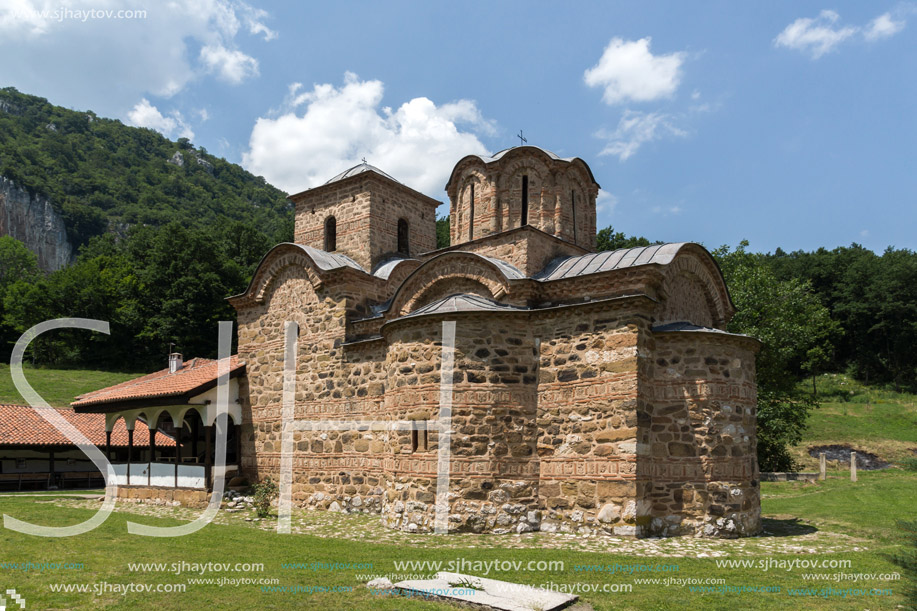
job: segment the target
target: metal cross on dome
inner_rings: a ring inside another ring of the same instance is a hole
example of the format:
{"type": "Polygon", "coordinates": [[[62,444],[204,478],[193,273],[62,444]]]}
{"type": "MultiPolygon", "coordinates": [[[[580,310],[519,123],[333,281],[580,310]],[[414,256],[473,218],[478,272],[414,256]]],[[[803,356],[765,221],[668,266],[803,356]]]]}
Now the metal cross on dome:
{"type": "Polygon", "coordinates": [[[526,143],[527,143],[527,139],[523,136],[523,132],[520,128],[520,132],[517,136],[520,140],[520,146],[521,146],[526,143]]]}

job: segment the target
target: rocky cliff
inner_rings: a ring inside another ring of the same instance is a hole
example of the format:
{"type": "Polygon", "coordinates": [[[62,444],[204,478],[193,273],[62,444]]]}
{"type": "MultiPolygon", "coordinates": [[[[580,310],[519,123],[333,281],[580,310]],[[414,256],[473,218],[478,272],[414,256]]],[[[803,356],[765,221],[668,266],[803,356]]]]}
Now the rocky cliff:
{"type": "Polygon", "coordinates": [[[39,196],[33,196],[6,178],[0,176],[0,235],[9,235],[21,241],[36,254],[40,268],[49,271],[55,271],[71,263],[74,255],[73,249],[68,240],[63,219],[53,208],[49,199],[39,196]]]}

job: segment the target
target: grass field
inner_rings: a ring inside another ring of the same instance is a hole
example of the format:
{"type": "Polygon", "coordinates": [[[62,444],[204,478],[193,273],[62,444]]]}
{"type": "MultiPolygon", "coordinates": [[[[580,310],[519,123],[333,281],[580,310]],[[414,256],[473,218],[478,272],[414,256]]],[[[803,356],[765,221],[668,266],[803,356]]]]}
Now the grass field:
{"type": "MultiPolygon", "coordinates": [[[[592,609],[904,609],[903,581],[886,578],[899,570],[888,558],[901,540],[894,521],[917,516],[917,474],[896,468],[861,473],[854,484],[843,470],[829,472],[829,480],[815,484],[762,483],[762,506],[765,519],[765,536],[736,540],[677,538],[663,540],[579,539],[544,533],[517,535],[411,535],[386,530],[374,516],[304,512],[294,515],[294,535],[278,535],[273,529],[275,522],[247,522],[244,515],[221,512],[216,521],[193,535],[174,538],[147,538],[127,534],[126,521],[158,525],[177,525],[197,514],[189,510],[136,505],[122,506],[96,531],[71,538],[38,538],[0,529],[0,592],[13,587],[28,600],[28,609],[251,609],[455,609],[438,602],[375,595],[362,585],[373,574],[432,572],[396,566],[401,561],[521,562],[523,568],[496,567],[486,576],[528,584],[574,588],[592,609]],[[263,564],[262,570],[228,570],[200,571],[206,563],[263,564]],[[120,592],[127,587],[185,587],[184,593],[120,592]],[[523,570],[529,561],[564,562],[550,570],[523,570]],[[28,568],[28,563],[78,563],[81,567],[28,568]],[[793,561],[829,563],[816,568],[787,567],[793,561]],[[162,571],[128,565],[132,563],[163,563],[162,571]],[[594,570],[619,565],[638,572],[594,570]],[[664,565],[672,570],[653,573],[650,569],[664,565]],[[53,591],[68,586],[88,591],[53,591]],[[238,579],[256,580],[238,586],[238,579]]],[[[848,443],[892,460],[916,447],[913,397],[901,395],[867,403],[832,400],[813,415],[809,436],[797,453],[814,443],[848,443]]],[[[0,512],[40,525],[75,524],[91,516],[98,502],[42,496],[0,495],[0,512]]],[[[60,385],[59,397],[90,384],[73,381],[60,385]]],[[[113,383],[124,377],[95,372],[92,379],[113,383]]],[[[49,369],[42,381],[59,379],[49,369]]]]}
{"type": "MultiPolygon", "coordinates": [[[[24,366],[24,371],[27,381],[53,407],[67,407],[75,397],[83,393],[113,385],[143,375],[142,373],[119,373],[90,370],[65,370],[24,366]]],[[[0,364],[0,404],[25,404],[24,400],[15,388],[8,364],[0,364]]]]}

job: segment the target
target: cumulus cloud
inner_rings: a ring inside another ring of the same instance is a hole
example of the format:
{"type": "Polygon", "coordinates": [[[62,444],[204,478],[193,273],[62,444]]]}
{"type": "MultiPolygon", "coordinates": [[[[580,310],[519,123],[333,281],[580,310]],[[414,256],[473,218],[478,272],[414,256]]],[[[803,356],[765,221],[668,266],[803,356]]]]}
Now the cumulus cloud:
{"type": "Polygon", "coordinates": [[[130,125],[149,128],[153,129],[170,138],[177,133],[178,137],[184,137],[190,139],[194,139],[194,134],[191,128],[184,120],[181,114],[177,111],[173,111],[167,116],[162,114],[157,107],[153,106],[145,97],[128,113],[128,120],[130,125]]]}
{"type": "Polygon", "coordinates": [[[384,84],[377,80],[362,80],[354,73],[346,73],[343,85],[317,84],[305,91],[299,82],[290,86],[289,93],[281,108],[267,116],[258,119],[251,133],[248,151],[243,154],[243,165],[249,170],[288,192],[296,192],[323,184],[326,180],[366,158],[368,162],[415,189],[439,198],[456,159],[466,154],[483,154],[487,151],[477,136],[494,132],[493,124],[484,118],[473,101],[463,100],[438,105],[426,97],[418,97],[405,102],[395,110],[382,106],[384,84]]]}
{"type": "Polygon", "coordinates": [[[628,109],[623,114],[615,130],[609,131],[603,129],[596,133],[597,137],[607,140],[607,144],[599,155],[613,155],[618,157],[620,161],[624,161],[633,156],[642,145],[668,136],[681,137],[687,136],[688,132],[678,127],[675,123],[675,117],[670,114],[658,112],[641,112],[628,109]]]}
{"type": "Polygon", "coordinates": [[[596,65],[584,72],[585,83],[591,87],[604,87],[603,100],[610,105],[628,101],[643,102],[651,101],[672,96],[680,84],[685,54],[680,52],[663,55],[653,55],[650,50],[651,37],[647,37],[633,41],[627,41],[616,37],[610,41],[596,65]]]}
{"type": "Polygon", "coordinates": [[[866,40],[872,42],[893,36],[902,30],[906,24],[903,19],[894,19],[891,13],[884,13],[874,19],[867,25],[863,35],[866,40]]]}
{"type": "Polygon", "coordinates": [[[259,75],[258,60],[239,51],[227,49],[221,45],[209,45],[202,48],[200,54],[200,58],[208,73],[217,73],[221,80],[234,84],[239,84],[248,78],[259,75]]]}
{"type": "Polygon", "coordinates": [[[90,108],[101,114],[121,116],[142,97],[171,97],[184,90],[186,86],[209,76],[234,84],[244,82],[258,75],[258,60],[240,47],[254,37],[265,40],[276,38],[276,33],[266,25],[267,14],[239,0],[171,0],[166,3],[151,3],[146,0],[94,0],[88,7],[57,0],[11,0],[0,9],[0,56],[19,58],[14,62],[5,62],[4,83],[75,107],[90,108]]]}
{"type": "Polygon", "coordinates": [[[869,43],[891,37],[901,31],[907,25],[902,15],[910,10],[903,5],[895,13],[889,12],[880,15],[864,26],[847,25],[843,27],[839,25],[840,16],[837,12],[830,10],[822,10],[816,18],[799,18],[787,26],[773,41],[774,46],[792,49],[809,54],[812,59],[817,59],[835,49],[841,44],[859,34],[869,43]]]}

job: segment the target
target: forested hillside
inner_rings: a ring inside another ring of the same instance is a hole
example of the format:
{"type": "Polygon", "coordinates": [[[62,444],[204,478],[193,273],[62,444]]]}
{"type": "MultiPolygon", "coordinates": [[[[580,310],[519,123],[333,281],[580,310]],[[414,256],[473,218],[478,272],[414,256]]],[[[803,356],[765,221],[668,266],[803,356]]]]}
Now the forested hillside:
{"type": "Polygon", "coordinates": [[[271,238],[289,233],[292,220],[292,209],[283,192],[235,165],[195,147],[186,138],[174,143],[153,130],[126,126],[119,121],[98,117],[92,111],[80,112],[52,105],[45,99],[21,93],[12,88],[0,89],[0,174],[28,192],[47,197],[63,219],[74,252],[93,237],[110,231],[126,237],[129,227],[136,225],[159,226],[176,221],[187,227],[207,227],[228,221],[238,221],[257,228],[271,238]]]}
{"type": "MultiPolygon", "coordinates": [[[[57,331],[37,339],[28,357],[38,363],[137,371],[161,367],[170,346],[191,356],[214,356],[216,345],[216,321],[235,319],[224,297],[243,291],[262,255],[277,242],[293,240],[293,208],[284,193],[235,165],[209,154],[183,138],[175,143],[152,130],[125,126],[116,120],[54,106],[46,100],[8,88],[0,90],[0,176],[33,195],[47,201],[63,219],[70,244],[77,255],[74,263],[50,274],[40,269],[35,255],[21,242],[7,236],[0,239],[0,355],[8,360],[13,341],[34,324],[57,317],[84,317],[110,321],[112,334],[108,337],[86,331],[57,331]]],[[[20,214],[35,214],[27,208],[20,214]]]]}

